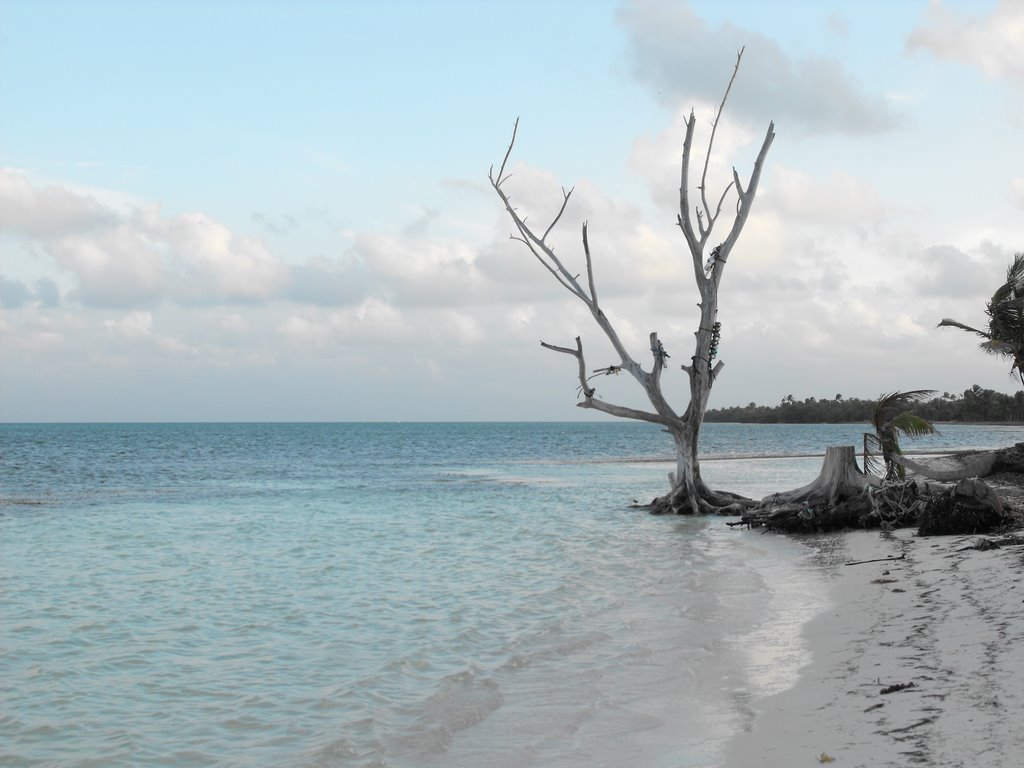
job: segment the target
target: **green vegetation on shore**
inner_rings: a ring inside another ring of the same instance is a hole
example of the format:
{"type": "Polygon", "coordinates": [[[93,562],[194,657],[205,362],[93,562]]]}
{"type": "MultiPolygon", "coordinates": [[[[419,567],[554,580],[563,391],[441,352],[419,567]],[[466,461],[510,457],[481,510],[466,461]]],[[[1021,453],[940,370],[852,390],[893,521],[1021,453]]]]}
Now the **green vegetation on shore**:
{"type": "MultiPolygon", "coordinates": [[[[758,405],[752,402],[747,405],[706,410],[704,422],[773,423],[853,423],[870,422],[877,399],[846,398],[837,393],[833,398],[820,400],[813,397],[800,401],[789,395],[777,406],[758,405]]],[[[947,393],[916,405],[912,409],[915,414],[931,422],[1024,422],[1024,391],[1010,395],[983,388],[976,384],[959,395],[947,393]]]]}

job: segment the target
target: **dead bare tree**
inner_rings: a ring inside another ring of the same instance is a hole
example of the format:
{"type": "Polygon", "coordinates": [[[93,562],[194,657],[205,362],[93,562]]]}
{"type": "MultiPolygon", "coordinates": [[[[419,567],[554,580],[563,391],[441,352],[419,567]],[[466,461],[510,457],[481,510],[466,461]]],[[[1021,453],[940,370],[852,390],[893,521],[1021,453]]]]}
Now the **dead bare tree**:
{"type": "Polygon", "coordinates": [[[696,119],[692,109],[687,120],[682,155],[677,224],[682,231],[692,262],[694,276],[700,297],[700,322],[695,334],[695,350],[689,364],[680,366],[689,379],[690,402],[680,415],[668,402],[662,391],[662,376],[668,357],[656,331],[650,333],[651,368],[647,371],[627,350],[599,303],[586,223],[582,226],[582,244],[586,267],[586,285],[580,284],[580,275],[567,267],[549,244],[548,237],[563,216],[573,191],[562,189],[563,203],[546,229],[539,235],[517,211],[506,191],[506,167],[517,137],[518,118],[511,141],[496,175],[492,166],[489,172],[490,183],[502,201],[515,227],[512,238],[523,243],[559,284],[583,302],[620,357],[620,362],[593,373],[629,372],[644,390],[654,410],[648,411],[597,400],[588,379],[582,340],[578,335],[573,348],[540,342],[545,348],[576,357],[582,401],[577,406],[595,409],[615,416],[660,424],[672,437],[676,450],[676,466],[669,494],[652,502],[651,511],[659,513],[735,512],[750,501],[734,494],[710,489],[701,478],[698,456],[698,439],[711,389],[724,364],[715,360],[719,344],[718,292],[728,259],[742,231],[755,197],[766,156],[774,138],[774,123],[770,123],[745,188],[734,167],[731,180],[714,203],[709,202],[707,186],[708,167],[719,122],[742,59],[743,48],[737,54],[735,66],[712,123],[695,202],[690,191],[690,168],[696,119]],[[736,196],[735,214],[726,236],[716,243],[712,236],[730,192],[736,196]]]}

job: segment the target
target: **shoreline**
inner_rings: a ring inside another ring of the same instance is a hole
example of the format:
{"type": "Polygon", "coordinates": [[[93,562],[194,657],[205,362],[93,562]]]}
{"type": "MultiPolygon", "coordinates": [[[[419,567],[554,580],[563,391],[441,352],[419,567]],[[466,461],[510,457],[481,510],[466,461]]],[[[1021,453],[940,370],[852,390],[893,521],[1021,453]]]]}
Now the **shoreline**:
{"type": "Polygon", "coordinates": [[[890,532],[852,531],[802,540],[810,548],[824,552],[830,607],[805,624],[802,635],[811,652],[811,662],[799,671],[796,683],[786,691],[752,701],[756,715],[742,733],[735,734],[723,750],[722,768],[739,768],[752,765],[814,765],[831,761],[848,768],[910,765],[996,767],[1018,763],[1024,747],[1024,631],[1024,546],[1011,546],[984,551],[966,548],[984,536],[917,537],[911,528],[890,532]],[[847,565],[841,563],[901,556],[903,560],[847,565]],[[906,687],[883,694],[891,685],[906,687]]]}

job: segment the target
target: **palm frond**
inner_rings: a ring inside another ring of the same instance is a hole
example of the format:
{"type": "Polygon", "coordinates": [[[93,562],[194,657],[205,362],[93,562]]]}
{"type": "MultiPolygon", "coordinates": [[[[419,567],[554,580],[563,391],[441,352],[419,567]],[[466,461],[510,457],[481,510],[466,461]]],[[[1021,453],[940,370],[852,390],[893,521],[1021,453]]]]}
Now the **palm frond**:
{"type": "Polygon", "coordinates": [[[906,402],[916,402],[927,399],[935,394],[936,390],[926,389],[920,389],[918,390],[897,391],[885,396],[896,399],[901,399],[906,402]]]}
{"type": "Polygon", "coordinates": [[[980,345],[983,350],[990,354],[1012,358],[1011,374],[1015,369],[1024,385],[1024,303],[1024,253],[1016,253],[1007,271],[1005,283],[998,287],[985,307],[985,312],[988,317],[988,330],[978,329],[947,317],[938,323],[938,327],[955,327],[978,336],[983,340],[980,345]]]}
{"type": "Polygon", "coordinates": [[[989,333],[972,327],[955,320],[947,318],[943,318],[938,324],[937,327],[954,327],[972,333],[976,334],[986,339],[990,338],[989,333]]]}
{"type": "Polygon", "coordinates": [[[1006,342],[996,339],[990,339],[980,343],[978,347],[989,354],[997,356],[1009,356],[1013,355],[1013,347],[1006,342]]]}
{"type": "Polygon", "coordinates": [[[884,470],[884,465],[881,458],[882,450],[881,443],[876,435],[869,433],[863,433],[864,444],[863,461],[865,474],[881,475],[884,470]]]}
{"type": "Polygon", "coordinates": [[[916,415],[909,411],[906,411],[890,419],[889,423],[897,432],[910,438],[936,434],[937,430],[930,422],[916,415]]]}
{"type": "Polygon", "coordinates": [[[1024,254],[1018,253],[1008,268],[1006,275],[1006,282],[997,288],[989,303],[994,304],[1024,295],[1024,254]]]}
{"type": "Polygon", "coordinates": [[[881,395],[874,405],[873,411],[875,415],[885,416],[895,410],[903,409],[912,404],[932,397],[936,391],[927,389],[919,390],[897,391],[881,395]]]}
{"type": "Polygon", "coordinates": [[[1012,286],[1015,296],[1020,296],[1024,291],[1024,260],[1024,253],[1015,253],[1013,261],[1007,271],[1007,284],[1012,286]]]}

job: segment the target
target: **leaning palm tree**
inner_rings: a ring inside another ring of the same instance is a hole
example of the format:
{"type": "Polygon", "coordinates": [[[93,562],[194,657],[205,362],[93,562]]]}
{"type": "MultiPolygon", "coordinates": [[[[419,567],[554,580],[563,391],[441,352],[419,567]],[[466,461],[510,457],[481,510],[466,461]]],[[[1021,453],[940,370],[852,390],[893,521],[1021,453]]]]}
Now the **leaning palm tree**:
{"type": "Polygon", "coordinates": [[[948,318],[941,320],[938,327],[955,327],[980,336],[983,340],[979,346],[988,353],[1012,358],[1011,375],[1015,370],[1024,386],[1024,253],[1017,253],[1007,272],[1006,282],[998,288],[986,306],[986,313],[989,319],[987,330],[978,329],[948,318]]]}
{"type": "Polygon", "coordinates": [[[926,399],[935,393],[931,390],[915,390],[903,392],[899,391],[881,396],[873,405],[871,421],[876,434],[864,433],[864,468],[867,473],[879,474],[879,454],[884,465],[883,480],[888,481],[905,479],[905,469],[895,462],[893,456],[902,455],[899,443],[900,436],[914,438],[937,433],[935,427],[928,421],[906,409],[913,404],[926,399]]]}

